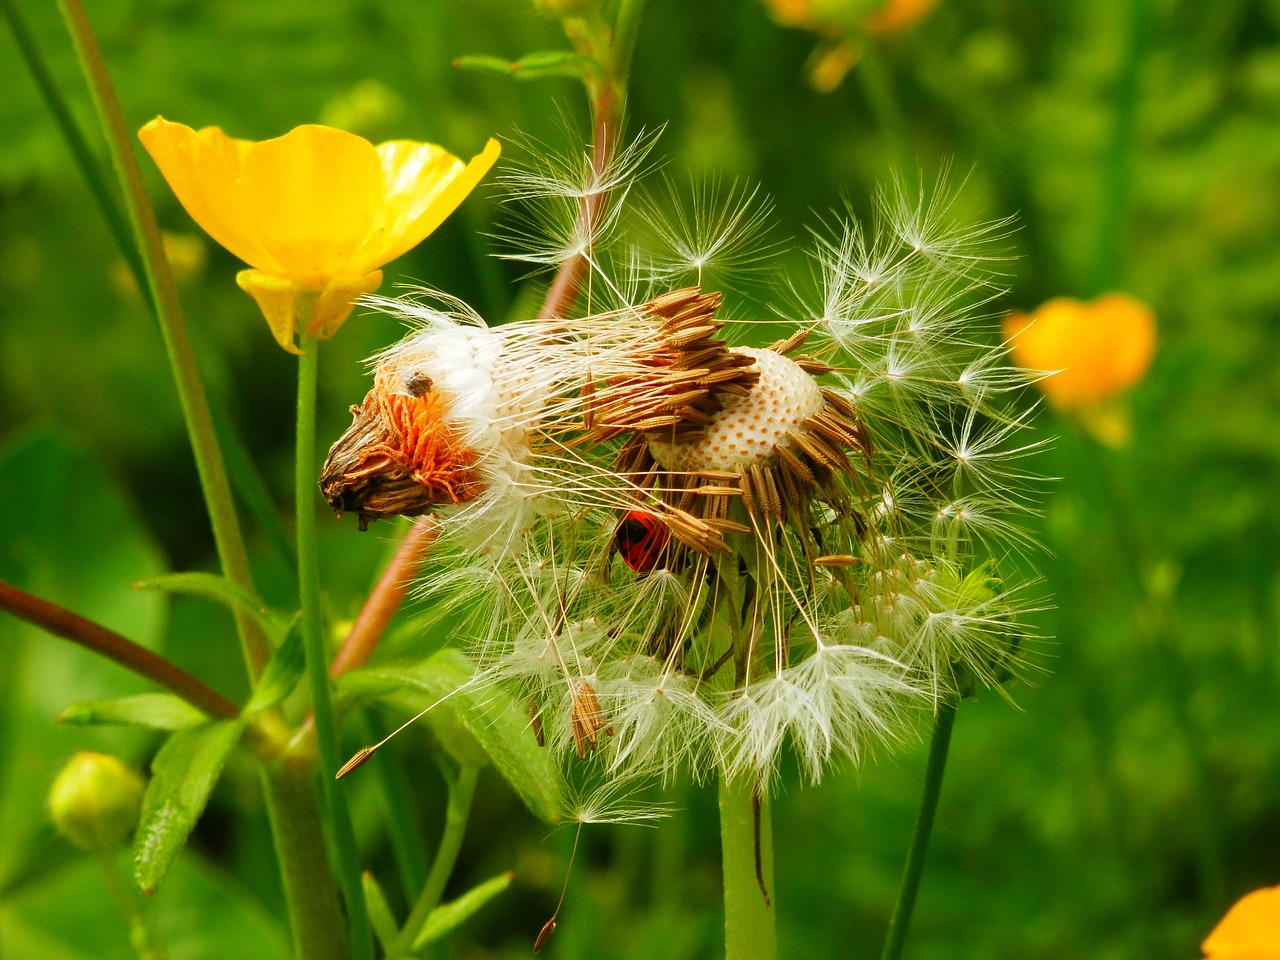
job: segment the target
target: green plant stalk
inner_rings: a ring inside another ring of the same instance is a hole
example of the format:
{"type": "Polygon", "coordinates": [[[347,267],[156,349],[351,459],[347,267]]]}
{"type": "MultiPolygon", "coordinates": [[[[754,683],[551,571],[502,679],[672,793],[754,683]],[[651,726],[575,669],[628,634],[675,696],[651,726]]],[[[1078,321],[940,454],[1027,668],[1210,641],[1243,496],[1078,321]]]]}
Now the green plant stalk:
{"type": "Polygon", "coordinates": [[[399,960],[410,955],[416,941],[434,909],[439,905],[446,884],[453,870],[465,833],[480,768],[470,763],[461,766],[454,777],[449,778],[447,807],[441,840],[427,878],[400,933],[387,956],[387,960],[399,960]]]}
{"type": "Polygon", "coordinates": [[[925,774],[924,785],[909,846],[898,896],[891,918],[880,960],[898,960],[902,954],[923,872],[924,863],[941,790],[958,702],[952,700],[938,706],[935,716],[925,774]]]}
{"type": "Polygon", "coordinates": [[[316,795],[314,757],[299,757],[288,753],[261,765],[260,772],[268,813],[273,826],[287,822],[288,829],[273,829],[273,843],[281,871],[294,947],[298,960],[348,960],[352,957],[340,894],[329,863],[324,840],[324,830],[316,795]]]}
{"type": "Polygon", "coordinates": [[[1131,0],[1128,6],[1129,22],[1129,37],[1124,61],[1116,83],[1112,134],[1104,159],[1102,203],[1098,218],[1098,239],[1091,287],[1094,294],[1103,293],[1117,282],[1121,235],[1127,211],[1133,162],[1134,118],[1136,110],[1138,73],[1148,45],[1152,0],[1131,0]]]}
{"type": "Polygon", "coordinates": [[[341,764],[339,753],[322,619],[316,519],[316,405],[319,341],[310,335],[302,340],[298,375],[295,486],[299,593],[301,604],[301,626],[320,763],[322,789],[330,816],[335,871],[347,906],[352,954],[359,960],[372,960],[372,939],[359,865],[359,855],[346,795],[334,778],[341,764]]]}
{"type": "Polygon", "coordinates": [[[877,49],[868,40],[862,53],[860,62],[854,68],[864,95],[878,127],[888,146],[891,160],[899,176],[905,177],[910,176],[906,130],[907,123],[894,91],[891,73],[877,49]]]}
{"type": "Polygon", "coordinates": [[[617,85],[624,94],[629,80],[631,62],[642,16],[645,0],[621,0],[616,16],[613,34],[614,71],[617,85]]]}
{"type": "MultiPolygon", "coordinates": [[[[222,567],[228,579],[255,593],[246,551],[203,386],[162,245],[159,229],[142,181],[132,143],[102,57],[80,0],[60,0],[61,9],[93,98],[123,192],[130,222],[142,253],[147,280],[174,375],[222,567]]],[[[270,821],[277,851],[282,853],[280,864],[299,960],[325,960],[337,956],[330,944],[344,940],[342,918],[327,893],[333,882],[327,870],[316,870],[301,854],[308,849],[322,850],[324,842],[314,785],[285,782],[268,766],[264,771],[270,821]]],[[[237,613],[236,623],[249,675],[255,682],[271,657],[271,644],[251,616],[237,613]]],[[[272,711],[263,720],[279,720],[272,711]]]]}
{"type": "Polygon", "coordinates": [[[93,153],[81,132],[65,99],[58,88],[33,36],[13,0],[0,0],[0,6],[3,10],[18,48],[47,107],[54,119],[101,212],[138,288],[146,299],[152,312],[156,313],[153,293],[147,281],[147,274],[129,226],[93,153]]]}
{"type": "Polygon", "coordinates": [[[732,781],[722,779],[719,788],[719,799],[725,914],[725,960],[774,960],[777,954],[776,935],[776,911],[773,905],[774,890],[772,836],[770,810],[767,798],[757,794],[757,785],[752,779],[743,777],[732,781]]]}
{"type": "Polygon", "coordinates": [[[156,940],[145,913],[134,889],[129,884],[121,870],[116,850],[103,850],[97,854],[105,884],[111,897],[129,928],[131,946],[139,960],[165,960],[167,952],[156,940]]]}
{"type": "Polygon", "coordinates": [[[1168,705],[1174,721],[1173,728],[1186,755],[1191,773],[1192,810],[1201,898],[1207,917],[1215,915],[1226,905],[1226,879],[1224,861],[1223,827],[1208,745],[1188,709],[1193,685],[1186,656],[1177,644],[1170,625],[1170,600],[1154,590],[1146,573],[1158,565],[1134,524],[1134,499],[1119,473],[1115,451],[1100,450],[1093,443],[1076,450],[1077,460],[1093,465],[1093,471],[1081,475],[1095,484],[1094,499],[1109,506],[1109,529],[1113,530],[1119,550],[1121,576],[1127,576],[1137,596],[1142,597],[1148,614],[1137,624],[1150,643],[1158,667],[1153,676],[1168,705]]]}
{"type": "Polygon", "coordinates": [[[1157,627],[1153,640],[1157,661],[1165,675],[1164,681],[1176,730],[1185,752],[1190,769],[1192,811],[1196,826],[1194,838],[1201,903],[1206,919],[1217,917],[1229,905],[1227,872],[1224,860],[1223,829],[1220,824],[1221,804],[1216,795],[1210,752],[1188,707],[1193,695],[1194,685],[1185,656],[1166,630],[1157,627]]]}
{"type": "MultiPolygon", "coordinates": [[[[371,764],[378,780],[379,794],[389,841],[403,890],[409,896],[422,889],[427,880],[428,866],[425,853],[427,846],[413,802],[413,794],[402,765],[392,762],[371,764]]],[[[381,741],[391,730],[381,724],[376,725],[365,716],[358,716],[360,723],[358,732],[363,742],[370,743],[381,741]]]]}
{"type": "MultiPolygon", "coordinates": [[[[163,248],[161,235],[141,177],[131,140],[99,49],[80,0],[58,0],[87,80],[108,145],[133,230],[139,242],[149,289],[156,308],[192,446],[222,569],[229,579],[255,594],[246,551],[210,409],[163,248]]],[[[273,653],[269,641],[249,614],[237,612],[236,623],[250,677],[255,683],[273,653]]]]}

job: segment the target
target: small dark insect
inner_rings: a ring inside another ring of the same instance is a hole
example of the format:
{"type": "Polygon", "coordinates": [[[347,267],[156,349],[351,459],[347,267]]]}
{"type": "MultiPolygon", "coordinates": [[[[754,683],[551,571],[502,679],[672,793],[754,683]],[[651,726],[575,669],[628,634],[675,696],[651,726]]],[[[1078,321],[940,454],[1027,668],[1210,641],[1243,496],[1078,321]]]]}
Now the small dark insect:
{"type": "Polygon", "coordinates": [[[659,518],[652,514],[633,510],[626,512],[615,531],[614,538],[615,546],[625,563],[638,573],[645,573],[655,568],[663,558],[669,537],[668,531],[659,518]]]}

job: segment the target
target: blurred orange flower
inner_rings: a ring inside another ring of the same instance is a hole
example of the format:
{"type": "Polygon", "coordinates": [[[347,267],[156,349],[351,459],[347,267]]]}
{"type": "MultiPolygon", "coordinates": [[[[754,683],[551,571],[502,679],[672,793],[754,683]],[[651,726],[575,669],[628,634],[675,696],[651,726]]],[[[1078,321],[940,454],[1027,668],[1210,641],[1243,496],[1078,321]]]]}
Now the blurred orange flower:
{"type": "Polygon", "coordinates": [[[836,88],[862,56],[864,35],[883,36],[907,30],[926,16],[936,4],[938,0],[763,0],[775,20],[782,25],[811,31],[823,38],[810,58],[807,70],[811,85],[820,92],[826,93],[836,88]]]}
{"type": "Polygon", "coordinates": [[[157,117],[143,127],[138,135],[190,216],[215,240],[253,268],[237,274],[237,283],[256,299],[281,347],[296,353],[295,337],[300,333],[327,339],[345,322],[358,295],[376,290],[382,279],[380,267],[422,241],[452,213],[495,162],[501,147],[491,138],[482,152],[467,164],[437,145],[397,140],[375,146],[361,137],[325,126],[303,125],[280,137],[259,142],[231,139],[215,126],[198,130],[157,117]]]}
{"type": "Polygon", "coordinates": [[[1204,941],[1202,947],[1206,960],[1280,960],[1280,885],[1255,891],[1246,895],[1235,904],[1204,941]]]}
{"type": "Polygon", "coordinates": [[[1156,344],[1155,318],[1149,307],[1134,298],[1120,293],[1108,293],[1088,303],[1064,297],[1048,301],[1031,313],[1010,312],[1003,327],[1016,365],[1045,374],[1037,383],[1052,407],[1077,419],[1096,439],[1110,446],[1122,447],[1131,433],[1127,410],[1117,399],[1121,393],[1141,380],[1150,365],[1156,344]]]}
{"type": "Polygon", "coordinates": [[[775,20],[783,25],[805,29],[827,35],[849,33],[859,29],[876,34],[886,34],[909,28],[924,17],[937,4],[936,0],[841,0],[762,0],[770,9],[775,20]]]}

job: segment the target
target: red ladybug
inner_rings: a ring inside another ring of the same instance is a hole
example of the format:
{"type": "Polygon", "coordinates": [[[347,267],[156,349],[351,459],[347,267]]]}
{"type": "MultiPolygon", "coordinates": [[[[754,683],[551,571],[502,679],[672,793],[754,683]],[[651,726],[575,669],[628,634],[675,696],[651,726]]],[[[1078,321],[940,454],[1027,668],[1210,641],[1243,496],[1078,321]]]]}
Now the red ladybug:
{"type": "Polygon", "coordinates": [[[642,511],[634,510],[626,512],[615,531],[614,544],[625,563],[636,572],[645,573],[655,568],[663,557],[669,536],[667,529],[658,517],[642,511]]]}

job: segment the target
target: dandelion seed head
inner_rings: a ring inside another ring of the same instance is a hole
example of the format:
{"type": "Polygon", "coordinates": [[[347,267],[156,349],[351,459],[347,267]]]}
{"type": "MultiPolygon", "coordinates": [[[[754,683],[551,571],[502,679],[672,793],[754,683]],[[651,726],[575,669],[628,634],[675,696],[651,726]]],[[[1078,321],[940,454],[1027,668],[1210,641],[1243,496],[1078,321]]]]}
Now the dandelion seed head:
{"type": "Polygon", "coordinates": [[[763,220],[754,189],[738,186],[696,194],[691,214],[671,219],[638,202],[646,143],[611,168],[551,164],[507,180],[518,203],[562,205],[542,240],[520,239],[531,262],[557,263],[573,250],[589,258],[589,295],[580,316],[516,321],[494,328],[448,297],[376,302],[413,325],[411,336],[376,359],[373,390],[326,468],[326,494],[336,506],[366,505],[372,520],[403,504],[439,516],[440,545],[423,590],[453,610],[481,668],[532,705],[550,750],[608,782],[743,775],[769,784],[790,752],[809,781],[906,735],[922,712],[1016,670],[1026,635],[1018,617],[1035,604],[1006,559],[1033,547],[1018,521],[1034,508],[1037,480],[1029,462],[1038,445],[1020,440],[1027,418],[1010,403],[1021,381],[977,310],[993,296],[989,242],[1003,226],[956,226],[955,196],[893,188],[881,195],[874,229],[843,211],[814,231],[812,280],[786,278],[792,302],[775,308],[790,326],[771,348],[739,344],[759,331],[750,319],[724,324],[722,294],[672,284],[699,281],[711,268],[752,264],[763,220]],[[407,410],[431,418],[431,427],[405,420],[407,410]]]}
{"type": "Polygon", "coordinates": [[[760,379],[747,396],[729,397],[721,411],[714,415],[697,441],[678,444],[652,440],[648,446],[656,461],[664,468],[675,471],[734,470],[740,465],[764,462],[775,456],[777,448],[788,432],[797,429],[804,420],[820,412],[824,402],[818,383],[795,362],[770,350],[742,347],[734,352],[754,359],[760,379]]]}

